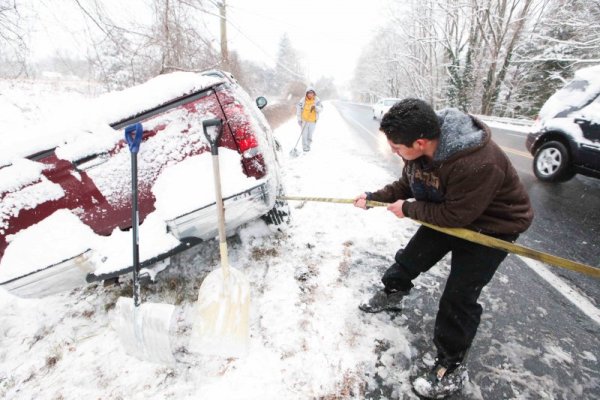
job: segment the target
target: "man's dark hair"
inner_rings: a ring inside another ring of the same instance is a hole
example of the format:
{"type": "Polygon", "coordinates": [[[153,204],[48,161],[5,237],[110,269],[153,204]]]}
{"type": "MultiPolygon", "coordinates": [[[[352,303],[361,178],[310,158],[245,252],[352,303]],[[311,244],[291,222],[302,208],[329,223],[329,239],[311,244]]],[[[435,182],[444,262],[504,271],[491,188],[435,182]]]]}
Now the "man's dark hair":
{"type": "Polygon", "coordinates": [[[433,109],[429,104],[422,100],[414,98],[408,98],[400,101],[391,107],[389,111],[383,116],[380,126],[380,130],[384,132],[389,140],[396,144],[400,144],[411,147],[415,140],[422,138],[429,139],[435,139],[439,137],[441,132],[437,115],[433,109]]]}

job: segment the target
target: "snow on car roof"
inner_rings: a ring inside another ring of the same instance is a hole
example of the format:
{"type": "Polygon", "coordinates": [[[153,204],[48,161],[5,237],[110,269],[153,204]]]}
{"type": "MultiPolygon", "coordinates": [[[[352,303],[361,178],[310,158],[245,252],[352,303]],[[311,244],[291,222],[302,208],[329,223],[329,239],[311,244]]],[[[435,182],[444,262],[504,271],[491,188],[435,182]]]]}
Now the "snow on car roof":
{"type": "MultiPolygon", "coordinates": [[[[104,151],[123,136],[108,125],[161,105],[169,101],[210,87],[224,81],[224,78],[189,72],[175,72],[153,78],[142,84],[119,91],[107,93],[97,98],[89,99],[73,96],[70,102],[62,101],[59,108],[45,119],[29,125],[19,124],[0,130],[0,138],[3,144],[0,150],[0,166],[11,164],[14,160],[69,143],[80,141],[87,143],[85,153],[104,151]]],[[[56,108],[51,99],[40,106],[50,109],[56,108]]],[[[22,99],[16,98],[11,101],[17,103],[22,99]]]]}
{"type": "Polygon", "coordinates": [[[160,75],[150,80],[145,83],[116,92],[111,92],[103,95],[93,101],[94,105],[97,110],[102,110],[103,118],[109,123],[118,121],[153,108],[176,98],[205,89],[225,80],[215,76],[209,76],[188,72],[175,72],[170,74],[160,75]]]}
{"type": "Polygon", "coordinates": [[[539,112],[539,116],[542,120],[552,118],[563,111],[576,110],[588,102],[600,93],[600,65],[581,69],[576,71],[573,79],[549,98],[539,112]]]}

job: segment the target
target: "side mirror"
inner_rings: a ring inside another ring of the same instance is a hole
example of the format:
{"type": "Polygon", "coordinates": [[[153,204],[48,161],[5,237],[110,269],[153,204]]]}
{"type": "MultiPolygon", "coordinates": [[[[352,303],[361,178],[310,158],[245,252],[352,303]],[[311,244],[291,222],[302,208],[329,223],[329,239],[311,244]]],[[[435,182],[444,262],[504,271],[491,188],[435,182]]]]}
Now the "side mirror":
{"type": "Polygon", "coordinates": [[[261,96],[257,98],[256,99],[256,104],[259,109],[262,109],[266,106],[268,102],[266,98],[262,96],[261,96]]]}

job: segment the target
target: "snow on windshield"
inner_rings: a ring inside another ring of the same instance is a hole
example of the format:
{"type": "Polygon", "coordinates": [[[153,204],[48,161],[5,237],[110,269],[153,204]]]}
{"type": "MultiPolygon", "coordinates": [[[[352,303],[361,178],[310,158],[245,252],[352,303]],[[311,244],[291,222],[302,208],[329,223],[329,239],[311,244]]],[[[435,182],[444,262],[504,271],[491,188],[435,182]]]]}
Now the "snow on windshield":
{"type": "MultiPolygon", "coordinates": [[[[144,130],[160,131],[160,133],[153,136],[141,144],[138,156],[138,165],[139,187],[146,187],[156,180],[164,166],[174,160],[182,160],[190,151],[208,145],[202,131],[201,121],[198,117],[198,123],[188,128],[190,120],[196,116],[189,116],[189,110],[178,108],[143,122],[144,130]]],[[[106,158],[104,163],[96,165],[86,171],[87,175],[91,178],[98,189],[110,204],[117,207],[129,201],[128,189],[131,184],[130,161],[130,153],[128,147],[123,147],[115,154],[106,158]]],[[[212,108],[210,102],[197,103],[197,115],[203,118],[211,118],[215,116],[206,109],[212,108]]],[[[118,137],[123,138],[120,132],[118,137]]]]}
{"type": "Polygon", "coordinates": [[[597,96],[600,92],[600,66],[596,66],[578,70],[575,74],[574,79],[565,86],[550,97],[541,109],[538,116],[543,120],[553,118],[563,111],[574,111],[584,105],[597,96]]]}
{"type": "MultiPolygon", "coordinates": [[[[207,204],[215,203],[215,197],[211,153],[206,152],[200,155],[188,158],[179,163],[165,169],[154,183],[152,190],[156,198],[155,208],[160,211],[164,220],[173,219],[207,204]]],[[[257,185],[263,182],[251,177],[248,177],[243,173],[239,154],[235,151],[225,148],[219,148],[219,163],[221,176],[226,178],[222,179],[222,196],[226,198],[233,195],[257,185]]]]}

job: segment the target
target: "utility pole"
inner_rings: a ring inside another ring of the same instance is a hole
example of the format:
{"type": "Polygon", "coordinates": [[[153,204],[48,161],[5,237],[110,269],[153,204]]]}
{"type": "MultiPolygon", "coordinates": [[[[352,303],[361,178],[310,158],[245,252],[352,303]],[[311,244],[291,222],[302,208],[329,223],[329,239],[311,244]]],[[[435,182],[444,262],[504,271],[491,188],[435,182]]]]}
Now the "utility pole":
{"type": "Polygon", "coordinates": [[[229,57],[227,39],[227,33],[226,4],[226,0],[221,0],[218,4],[219,11],[220,17],[220,41],[221,49],[222,65],[222,69],[230,71],[229,57]]]}

